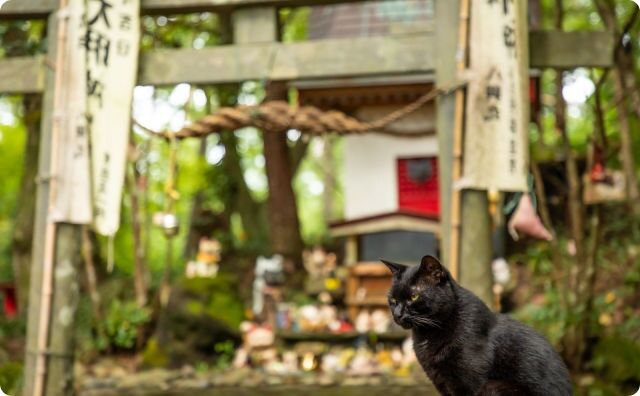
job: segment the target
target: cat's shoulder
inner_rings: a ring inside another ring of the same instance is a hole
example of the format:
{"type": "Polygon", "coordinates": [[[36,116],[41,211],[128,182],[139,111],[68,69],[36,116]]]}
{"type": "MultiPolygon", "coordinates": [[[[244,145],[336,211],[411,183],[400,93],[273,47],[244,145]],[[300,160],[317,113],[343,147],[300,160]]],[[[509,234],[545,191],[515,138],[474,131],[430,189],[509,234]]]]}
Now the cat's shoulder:
{"type": "Polygon", "coordinates": [[[531,327],[521,322],[514,319],[510,316],[506,314],[495,314],[495,324],[492,329],[491,335],[495,343],[504,345],[521,346],[529,345],[533,344],[537,347],[550,348],[547,340],[538,332],[531,327]]]}

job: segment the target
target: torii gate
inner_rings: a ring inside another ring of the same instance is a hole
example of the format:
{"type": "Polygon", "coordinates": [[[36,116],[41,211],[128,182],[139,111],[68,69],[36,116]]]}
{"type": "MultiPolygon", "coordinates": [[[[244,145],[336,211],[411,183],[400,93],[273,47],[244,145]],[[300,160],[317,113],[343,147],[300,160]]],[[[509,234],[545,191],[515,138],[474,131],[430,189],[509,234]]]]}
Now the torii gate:
{"type": "MultiPolygon", "coordinates": [[[[365,38],[333,39],[286,44],[278,42],[277,13],[278,8],[361,2],[366,0],[142,0],[141,14],[177,14],[199,12],[232,13],[234,44],[202,49],[164,49],[152,51],[141,56],[138,83],[142,85],[166,85],[185,83],[212,85],[250,80],[281,81],[330,78],[365,77],[435,73],[437,86],[453,85],[456,81],[456,58],[460,0],[436,0],[435,30],[431,33],[365,38]]],[[[39,174],[44,181],[49,172],[54,74],[46,60],[56,58],[55,36],[57,21],[58,0],[12,0],[0,10],[0,21],[15,19],[48,19],[49,52],[44,56],[8,58],[0,60],[0,94],[40,93],[44,94],[39,174]]],[[[25,364],[24,395],[34,395],[35,362],[38,354],[48,355],[46,395],[65,394],[65,379],[73,370],[73,361],[67,326],[55,322],[49,335],[51,347],[46,351],[38,351],[35,342],[39,325],[44,235],[47,219],[48,183],[42,182],[38,186],[30,297],[27,351],[25,364]]],[[[559,32],[555,31],[534,31],[529,34],[531,67],[569,69],[580,67],[612,67],[614,42],[612,33],[604,31],[559,32]]],[[[490,271],[491,250],[486,194],[482,192],[466,191],[462,195],[463,228],[460,253],[462,263],[461,282],[473,289],[473,281],[490,271]]],[[[455,99],[451,96],[439,98],[437,109],[442,214],[450,214],[452,147],[455,99]]],[[[59,223],[56,262],[71,257],[78,249],[74,226],[59,223]]],[[[450,219],[446,215],[441,218],[443,252],[447,252],[450,219]]]]}

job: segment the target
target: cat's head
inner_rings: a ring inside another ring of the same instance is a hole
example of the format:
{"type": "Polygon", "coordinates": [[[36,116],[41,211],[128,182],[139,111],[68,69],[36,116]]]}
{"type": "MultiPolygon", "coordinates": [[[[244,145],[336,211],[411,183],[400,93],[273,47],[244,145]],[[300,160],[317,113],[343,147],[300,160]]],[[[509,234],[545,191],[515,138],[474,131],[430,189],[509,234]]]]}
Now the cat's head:
{"type": "Polygon", "coordinates": [[[382,260],[385,265],[391,270],[393,277],[391,288],[388,295],[390,308],[395,322],[406,329],[421,327],[442,327],[443,320],[447,318],[454,308],[456,299],[452,285],[453,281],[447,269],[433,256],[424,256],[419,265],[409,266],[382,260]]]}

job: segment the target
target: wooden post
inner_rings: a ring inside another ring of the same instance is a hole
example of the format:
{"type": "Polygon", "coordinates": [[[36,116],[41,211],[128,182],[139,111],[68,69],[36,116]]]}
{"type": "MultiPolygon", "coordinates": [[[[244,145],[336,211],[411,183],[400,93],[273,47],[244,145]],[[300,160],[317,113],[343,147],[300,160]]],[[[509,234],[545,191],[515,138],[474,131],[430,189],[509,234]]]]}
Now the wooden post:
{"type": "Polygon", "coordinates": [[[346,237],[345,254],[345,263],[347,266],[351,266],[355,265],[358,261],[358,239],[357,235],[350,235],[346,237]]]}
{"type": "Polygon", "coordinates": [[[473,292],[484,301],[487,305],[492,306],[493,302],[492,284],[493,280],[491,267],[492,255],[491,221],[488,206],[488,199],[486,191],[470,190],[464,190],[462,194],[461,207],[461,217],[463,221],[460,242],[460,268],[459,283],[473,292]]]}
{"type": "MultiPolygon", "coordinates": [[[[462,167],[464,124],[466,89],[458,89],[455,93],[453,140],[453,149],[451,179],[454,186],[459,182],[462,176],[462,167]]],[[[449,268],[452,275],[455,279],[459,279],[459,262],[461,223],[461,193],[460,189],[454,187],[451,192],[450,234],[449,259],[449,268]]],[[[456,70],[459,76],[466,70],[467,66],[468,42],[470,0],[461,0],[458,25],[458,41],[456,58],[456,70]]]]}
{"type": "Polygon", "coordinates": [[[53,288],[54,292],[51,313],[49,347],[47,353],[48,358],[45,391],[46,396],[64,396],[73,394],[73,377],[75,342],[75,321],[79,297],[79,290],[78,271],[80,264],[80,226],[69,224],[58,224],[57,228],[55,270],[53,288]]]}
{"type": "MultiPolygon", "coordinates": [[[[54,139],[54,121],[56,91],[61,85],[60,81],[56,82],[56,71],[54,66],[46,71],[46,88],[43,100],[43,104],[36,200],[36,215],[34,228],[30,286],[25,366],[23,380],[23,396],[38,395],[45,391],[47,395],[67,395],[71,390],[73,367],[73,331],[75,319],[75,302],[78,288],[77,277],[77,261],[80,247],[79,226],[63,224],[52,224],[50,215],[51,189],[56,176],[51,161],[55,144],[54,139]],[[46,261],[52,261],[53,269],[46,274],[44,270],[46,261]]],[[[55,66],[59,48],[59,17],[54,12],[48,19],[48,64],[55,66]]]]}
{"type": "MultiPolygon", "coordinates": [[[[449,262],[451,222],[450,220],[452,189],[453,138],[455,100],[454,95],[438,96],[437,103],[437,118],[439,175],[441,238],[440,252],[442,260],[447,266],[449,262]]],[[[456,52],[458,40],[457,33],[459,15],[460,0],[436,0],[435,9],[435,48],[436,52],[435,61],[436,82],[438,86],[450,86],[456,83],[457,79],[456,64],[456,52]]]]}
{"type": "MultiPolygon", "coordinates": [[[[466,190],[461,193],[461,218],[463,222],[460,237],[459,270],[458,279],[461,284],[475,293],[488,304],[492,304],[492,294],[491,290],[492,278],[491,270],[492,248],[490,218],[488,210],[488,200],[485,191],[466,190]]],[[[453,176],[452,172],[454,143],[453,138],[455,122],[456,103],[454,94],[438,98],[437,107],[437,127],[439,143],[441,222],[441,249],[443,261],[449,266],[452,228],[451,217],[451,208],[453,176]]],[[[458,47],[458,32],[460,17],[460,0],[436,0],[436,81],[438,86],[443,87],[454,85],[459,79],[456,68],[458,47]]]]}
{"type": "Polygon", "coordinates": [[[273,7],[261,7],[257,8],[241,9],[234,12],[232,16],[233,30],[233,41],[238,44],[270,43],[277,41],[278,37],[277,22],[277,10],[273,7]]]}
{"type": "Polygon", "coordinates": [[[18,306],[21,317],[26,318],[26,310],[28,306],[29,285],[32,254],[35,212],[36,208],[36,179],[38,171],[38,157],[40,142],[40,133],[42,98],[41,94],[27,94],[22,97],[25,108],[25,127],[27,135],[27,140],[25,146],[25,155],[23,161],[23,172],[19,195],[20,200],[15,217],[14,228],[12,240],[12,264],[17,288],[18,306]]]}

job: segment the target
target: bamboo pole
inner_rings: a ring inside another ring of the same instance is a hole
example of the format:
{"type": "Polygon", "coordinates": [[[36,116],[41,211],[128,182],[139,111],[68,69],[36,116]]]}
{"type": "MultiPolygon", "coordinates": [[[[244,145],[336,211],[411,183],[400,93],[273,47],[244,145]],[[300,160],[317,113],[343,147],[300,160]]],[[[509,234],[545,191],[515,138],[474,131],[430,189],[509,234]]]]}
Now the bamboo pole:
{"type": "MultiPolygon", "coordinates": [[[[461,194],[460,190],[456,185],[462,175],[462,160],[464,117],[465,93],[465,89],[457,89],[455,96],[453,143],[452,184],[451,211],[451,225],[449,267],[452,276],[457,279],[459,275],[459,265],[460,243],[461,223],[460,219],[461,205],[461,194]]],[[[466,68],[467,49],[468,43],[469,13],[470,0],[461,0],[459,16],[458,46],[456,68],[459,76],[466,68]]]]}
{"type": "MultiPolygon", "coordinates": [[[[58,148],[61,119],[56,112],[62,106],[62,89],[64,82],[64,70],[63,65],[66,52],[65,45],[67,38],[68,19],[62,16],[58,21],[56,43],[57,50],[54,68],[55,66],[53,110],[54,114],[52,121],[50,149],[49,182],[49,190],[47,208],[42,277],[42,291],[40,297],[40,317],[38,323],[35,375],[33,390],[33,396],[42,396],[44,392],[44,384],[46,376],[46,361],[51,313],[51,306],[53,290],[53,272],[57,225],[50,217],[54,207],[57,190],[57,170],[58,148]]],[[[68,0],[60,0],[58,15],[67,8],[68,0]]]]}

